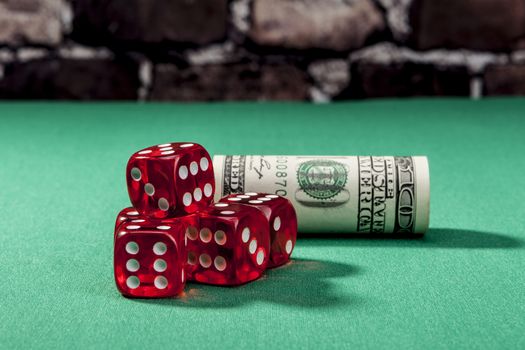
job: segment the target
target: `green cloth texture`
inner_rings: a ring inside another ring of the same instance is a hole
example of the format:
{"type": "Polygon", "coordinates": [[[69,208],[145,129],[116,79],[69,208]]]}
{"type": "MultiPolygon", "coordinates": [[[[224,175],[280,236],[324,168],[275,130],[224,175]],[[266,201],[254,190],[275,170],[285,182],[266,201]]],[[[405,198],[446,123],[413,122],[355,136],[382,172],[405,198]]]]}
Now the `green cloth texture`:
{"type": "Polygon", "coordinates": [[[492,99],[477,101],[458,99],[418,99],[410,100],[384,100],[329,104],[281,103],[152,104],[0,103],[0,281],[0,349],[61,349],[84,348],[125,349],[298,349],[313,348],[360,349],[524,349],[525,345],[525,99],[492,99]],[[192,141],[204,145],[211,154],[408,155],[428,155],[430,165],[431,185],[430,229],[422,239],[377,238],[338,236],[299,237],[291,264],[267,272],[262,279],[240,287],[228,288],[188,284],[182,298],[149,300],[127,299],[118,294],[113,277],[113,229],[117,212],[130,205],[125,182],[125,166],[130,155],[141,148],[173,141],[192,141]]]}

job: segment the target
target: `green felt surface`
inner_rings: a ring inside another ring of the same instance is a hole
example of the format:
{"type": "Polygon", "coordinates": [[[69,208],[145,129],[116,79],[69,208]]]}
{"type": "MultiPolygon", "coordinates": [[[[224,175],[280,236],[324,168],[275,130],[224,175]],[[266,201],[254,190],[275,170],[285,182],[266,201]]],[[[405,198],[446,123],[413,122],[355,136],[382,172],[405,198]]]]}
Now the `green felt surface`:
{"type": "Polygon", "coordinates": [[[479,101],[450,100],[374,101],[328,105],[288,104],[137,105],[133,104],[0,104],[0,348],[167,348],[178,349],[249,348],[383,348],[387,349],[456,348],[525,348],[525,99],[504,99],[479,101]],[[121,297],[114,286],[112,271],[112,232],[116,213],[128,204],[124,170],[129,155],[143,147],[176,140],[200,142],[213,154],[260,154],[429,155],[431,174],[431,229],[423,239],[302,238],[297,242],[293,264],[271,271],[261,280],[235,289],[189,284],[184,298],[168,300],[132,300],[121,297]]]}

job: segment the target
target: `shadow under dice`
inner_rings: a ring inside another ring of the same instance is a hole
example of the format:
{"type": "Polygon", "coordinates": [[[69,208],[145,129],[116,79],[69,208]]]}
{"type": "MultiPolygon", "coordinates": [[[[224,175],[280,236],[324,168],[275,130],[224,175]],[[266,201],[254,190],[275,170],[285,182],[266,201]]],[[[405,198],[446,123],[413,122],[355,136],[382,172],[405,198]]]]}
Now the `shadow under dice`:
{"type": "Polygon", "coordinates": [[[125,296],[147,298],[170,297],[176,296],[184,289],[185,281],[185,273],[184,269],[186,258],[185,240],[184,235],[186,227],[183,223],[173,221],[153,223],[146,220],[141,224],[130,222],[124,223],[119,226],[115,234],[114,257],[114,273],[118,290],[125,296]]]}
{"type": "Polygon", "coordinates": [[[150,147],[133,154],[128,162],[126,174],[129,195],[133,205],[140,214],[156,218],[161,218],[185,215],[206,208],[212,201],[215,189],[215,185],[212,164],[209,154],[202,146],[192,143],[169,143],[150,147]]]}
{"type": "Polygon", "coordinates": [[[257,209],[247,206],[235,204],[218,203],[198,213],[198,220],[195,226],[191,226],[186,230],[188,262],[186,270],[189,280],[210,284],[221,285],[239,285],[259,278],[266,268],[269,260],[269,241],[268,222],[264,215],[257,209]]]}
{"type": "Polygon", "coordinates": [[[287,199],[278,195],[261,193],[246,193],[244,194],[235,194],[225,197],[220,200],[221,203],[238,203],[255,207],[261,211],[265,216],[269,223],[270,241],[270,256],[268,268],[276,267],[284,264],[289,261],[296,242],[297,234],[297,217],[292,203],[287,199]]]}

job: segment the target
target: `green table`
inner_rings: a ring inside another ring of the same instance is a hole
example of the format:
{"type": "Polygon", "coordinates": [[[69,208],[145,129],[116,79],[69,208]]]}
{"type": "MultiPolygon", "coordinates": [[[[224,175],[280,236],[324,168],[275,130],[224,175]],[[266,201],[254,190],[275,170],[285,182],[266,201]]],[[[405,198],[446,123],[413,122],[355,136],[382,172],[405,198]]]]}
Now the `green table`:
{"type": "Polygon", "coordinates": [[[54,104],[50,103],[0,104],[0,225],[0,348],[145,348],[196,349],[227,348],[413,348],[525,348],[525,99],[478,100],[445,100],[377,101],[321,105],[299,104],[54,104]],[[195,141],[205,145],[212,154],[296,154],[429,155],[431,174],[431,229],[422,240],[333,237],[299,239],[291,265],[268,272],[263,279],[235,289],[189,284],[183,298],[167,300],[134,300],[121,297],[114,286],[112,267],[112,233],[116,212],[129,205],[125,183],[125,165],[130,154],[139,148],[176,140],[195,141]]]}

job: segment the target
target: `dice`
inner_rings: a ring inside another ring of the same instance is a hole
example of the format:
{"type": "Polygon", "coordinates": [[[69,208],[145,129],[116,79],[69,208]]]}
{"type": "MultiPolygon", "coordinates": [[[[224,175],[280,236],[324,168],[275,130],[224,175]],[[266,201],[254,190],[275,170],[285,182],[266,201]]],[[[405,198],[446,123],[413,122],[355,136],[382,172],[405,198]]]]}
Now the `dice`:
{"type": "Polygon", "coordinates": [[[235,194],[225,197],[220,200],[221,203],[239,203],[255,207],[263,212],[269,223],[270,241],[270,258],[268,266],[270,268],[276,267],[284,264],[289,261],[292,252],[296,242],[297,234],[297,217],[292,203],[287,199],[278,195],[261,193],[247,193],[243,194],[235,194]]]}
{"type": "Polygon", "coordinates": [[[269,236],[268,221],[261,211],[249,206],[225,203],[217,203],[199,212],[194,215],[194,224],[189,226],[186,232],[188,256],[186,272],[189,280],[216,285],[236,285],[243,284],[256,279],[262,275],[268,264],[270,244],[269,236]]]}
{"type": "Polygon", "coordinates": [[[162,220],[151,220],[143,218],[141,222],[136,222],[124,220],[116,227],[114,245],[114,272],[117,288],[124,295],[130,297],[150,298],[171,297],[177,296],[185,287],[185,265],[187,258],[185,233],[188,226],[185,219],[181,218],[162,220]]]}
{"type": "Polygon", "coordinates": [[[150,147],[137,152],[131,156],[127,165],[126,174],[129,196],[134,207],[141,214],[155,219],[186,215],[207,207],[212,201],[215,189],[213,166],[208,152],[201,146],[195,143],[170,143],[150,147]]]}
{"type": "Polygon", "coordinates": [[[128,207],[120,211],[117,217],[115,224],[115,236],[116,238],[117,229],[121,224],[131,222],[129,221],[137,220],[135,221],[136,223],[145,222],[144,218],[141,217],[136,209],[132,207],[128,207]]]}
{"type": "Polygon", "coordinates": [[[170,143],[150,147],[134,153],[127,162],[126,177],[129,196],[133,207],[123,209],[117,216],[114,233],[114,272],[117,288],[125,297],[148,298],[175,297],[183,291],[186,280],[214,285],[227,286],[241,285],[261,277],[267,267],[274,267],[282,265],[289,261],[297,237],[297,218],[292,204],[285,198],[270,194],[250,193],[228,196],[213,204],[215,181],[212,162],[208,153],[203,147],[195,143],[170,143]]]}

